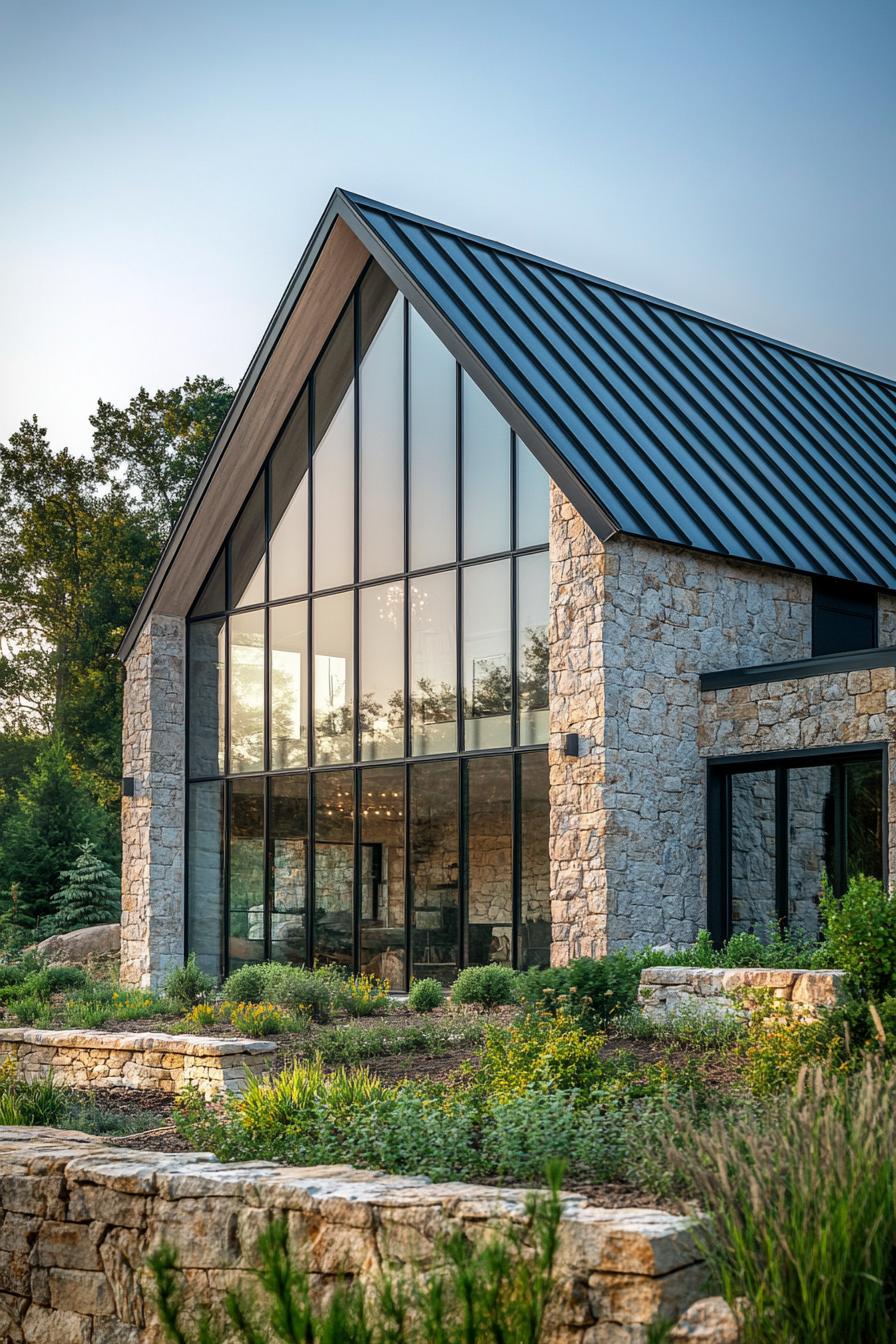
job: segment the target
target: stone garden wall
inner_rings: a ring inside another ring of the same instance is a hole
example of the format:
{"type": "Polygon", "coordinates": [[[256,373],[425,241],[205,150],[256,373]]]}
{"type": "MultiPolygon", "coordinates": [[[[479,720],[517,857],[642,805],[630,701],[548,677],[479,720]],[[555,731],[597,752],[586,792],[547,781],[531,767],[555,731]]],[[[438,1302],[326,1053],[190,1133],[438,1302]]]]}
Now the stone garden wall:
{"type": "Polygon", "coordinates": [[[270,1064],[276,1048],[272,1043],[242,1039],[220,1039],[187,1035],[116,1033],[87,1030],[42,1030],[30,1028],[0,1028],[0,1060],[14,1059],[17,1076],[28,1081],[52,1076],[57,1083],[76,1087],[117,1086],[175,1093],[193,1084],[208,1098],[244,1089],[247,1069],[258,1075],[270,1064]]]}
{"type": "Polygon", "coordinates": [[[770,992],[775,998],[792,1003],[796,1013],[805,1020],[817,1016],[819,1008],[834,1007],[841,1000],[844,973],[840,971],[813,971],[793,969],[749,968],[705,968],[674,966],[659,966],[642,970],[637,1000],[645,1016],[654,1023],[665,1023],[683,1012],[725,1017],[737,1013],[749,1014],[750,991],[770,992]]]}
{"type": "MultiPolygon", "coordinates": [[[[390,1177],[345,1166],[301,1169],[260,1162],[243,1165],[219,1163],[206,1154],[174,1155],[139,1152],[105,1144],[86,1135],[51,1130],[0,1128],[0,1338],[12,1344],[41,1340],[41,1344],[162,1344],[163,1334],[153,1321],[145,1263],[147,1253],[164,1242],[176,1249],[189,1291],[197,1301],[216,1304],[230,1287],[251,1287],[257,1237],[274,1218],[287,1220],[293,1257],[310,1271],[314,1292],[323,1293],[342,1275],[370,1281],[382,1267],[433,1266],[439,1240],[459,1227],[474,1240],[486,1234],[493,1220],[522,1223],[525,1217],[525,1193],[464,1184],[431,1184],[423,1178],[390,1177]]],[[[622,1344],[645,1341],[647,1323],[659,1317],[675,1320],[699,1295],[706,1272],[695,1251],[686,1218],[650,1209],[607,1210],[591,1205],[581,1196],[568,1196],[561,1221],[556,1294],[547,1338],[555,1344],[622,1344]]]]}

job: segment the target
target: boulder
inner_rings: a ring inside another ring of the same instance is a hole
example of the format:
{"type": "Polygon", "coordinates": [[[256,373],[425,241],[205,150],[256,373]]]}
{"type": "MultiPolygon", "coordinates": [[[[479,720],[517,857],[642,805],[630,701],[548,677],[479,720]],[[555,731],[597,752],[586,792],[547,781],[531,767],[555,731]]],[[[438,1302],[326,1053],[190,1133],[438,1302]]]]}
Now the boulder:
{"type": "Polygon", "coordinates": [[[37,944],[36,951],[47,963],[55,965],[82,965],[99,958],[117,958],[120,952],[121,928],[120,923],[109,923],[79,929],[63,934],[52,935],[37,944]]]}
{"type": "Polygon", "coordinates": [[[729,1304],[721,1297],[713,1297],[699,1300],[691,1305],[680,1318],[667,1337],[676,1344],[698,1344],[738,1344],[740,1333],[737,1317],[729,1304]]]}

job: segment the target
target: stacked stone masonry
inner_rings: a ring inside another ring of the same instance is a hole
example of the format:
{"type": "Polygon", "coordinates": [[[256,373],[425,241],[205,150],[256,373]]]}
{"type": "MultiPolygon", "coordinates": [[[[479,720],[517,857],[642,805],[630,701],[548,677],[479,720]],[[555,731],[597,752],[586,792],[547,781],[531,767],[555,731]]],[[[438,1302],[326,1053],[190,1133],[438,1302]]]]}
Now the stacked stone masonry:
{"type": "Polygon", "coordinates": [[[133,795],[122,798],[122,900],[121,977],[123,984],[157,988],[170,968],[183,963],[184,929],[185,683],[184,671],[185,623],[180,617],[151,616],[127,661],[123,711],[123,776],[134,779],[133,795]]]}
{"type": "Polygon", "coordinates": [[[8,1028],[0,1030],[0,1060],[14,1060],[17,1077],[28,1081],[52,1076],[58,1083],[77,1087],[116,1086],[176,1093],[191,1085],[210,1099],[223,1093],[243,1091],[249,1074],[258,1075],[271,1063],[276,1048],[271,1042],[165,1034],[122,1034],[85,1030],[41,1030],[29,1028],[8,1028]]]}
{"type": "MultiPolygon", "coordinates": [[[[58,1341],[88,1344],[162,1344],[163,1333],[153,1319],[145,1257],[163,1242],[176,1250],[192,1300],[215,1307],[229,1288],[252,1288],[258,1236],[275,1219],[287,1220],[291,1253],[310,1273],[313,1292],[319,1297],[341,1277],[370,1282],[382,1268],[435,1268],[439,1242],[459,1228],[475,1243],[501,1224],[526,1228],[526,1192],[455,1183],[438,1185],[421,1178],[390,1177],[345,1166],[290,1168],[269,1163],[221,1164],[206,1154],[182,1155],[146,1153],[114,1147],[85,1135],[51,1130],[0,1128],[0,1337],[11,1344],[58,1341]]],[[[553,1344],[643,1344],[650,1321],[675,1318],[698,1298],[706,1270],[694,1249],[688,1219],[652,1209],[599,1209],[580,1196],[567,1195],[561,1221],[555,1298],[550,1308],[547,1337],[553,1344]]]]}
{"type": "Polygon", "coordinates": [[[820,1009],[835,1007],[843,997],[843,973],[839,971],[813,971],[794,969],[748,968],[703,968],[676,966],[646,968],[641,974],[637,1001],[645,1016],[654,1023],[665,1023],[683,1014],[725,1017],[736,1015],[749,1016],[751,996],[758,992],[792,1004],[794,1013],[804,1020],[816,1019],[820,1009]]]}

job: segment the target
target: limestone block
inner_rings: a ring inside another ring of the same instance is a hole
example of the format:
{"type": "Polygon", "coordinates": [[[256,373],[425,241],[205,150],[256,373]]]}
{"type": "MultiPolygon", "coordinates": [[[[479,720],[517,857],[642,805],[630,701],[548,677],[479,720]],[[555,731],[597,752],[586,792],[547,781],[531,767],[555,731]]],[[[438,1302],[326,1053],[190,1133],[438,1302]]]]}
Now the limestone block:
{"type": "Polygon", "coordinates": [[[690,1305],[670,1332],[669,1340],[677,1344],[738,1344],[740,1337],[738,1321],[734,1312],[722,1296],[702,1299],[690,1305]]]}
{"type": "Polygon", "coordinates": [[[49,1274],[50,1305],[56,1310],[67,1310],[93,1317],[109,1316],[114,1314],[115,1304],[105,1273],[68,1269],[50,1268],[49,1274]]]}
{"type": "Polygon", "coordinates": [[[832,1007],[839,1003],[845,995],[845,973],[840,970],[803,972],[797,974],[791,997],[794,1003],[821,1005],[832,1007]]]}
{"type": "Polygon", "coordinates": [[[91,1344],[92,1328],[92,1318],[74,1312],[46,1307],[32,1302],[27,1309],[23,1322],[22,1331],[26,1344],[91,1344]]]}

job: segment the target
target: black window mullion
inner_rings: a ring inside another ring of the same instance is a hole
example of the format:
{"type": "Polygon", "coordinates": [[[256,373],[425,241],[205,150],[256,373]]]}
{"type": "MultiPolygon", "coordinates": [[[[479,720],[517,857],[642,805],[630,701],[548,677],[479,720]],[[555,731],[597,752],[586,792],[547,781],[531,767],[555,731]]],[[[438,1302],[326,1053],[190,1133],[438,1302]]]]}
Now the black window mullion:
{"type": "Polygon", "coordinates": [[[271,961],[272,939],[272,866],[268,860],[272,840],[271,813],[271,780],[268,776],[263,783],[262,800],[263,844],[262,850],[263,860],[263,938],[264,960],[271,961]]]}
{"type": "Polygon", "coordinates": [[[224,828],[223,914],[221,937],[221,964],[224,977],[230,973],[230,905],[231,865],[230,861],[232,820],[232,781],[227,780],[223,786],[224,828]]]}
{"type": "Polygon", "coordinates": [[[458,752],[463,752],[465,739],[464,703],[463,626],[462,580],[463,576],[462,561],[463,517],[462,497],[463,485],[462,407],[462,370],[458,363],[456,369],[456,555],[457,559],[455,628],[456,636],[456,670],[457,686],[456,691],[457,715],[456,743],[458,752]]]}
{"type": "Polygon", "coordinates": [[[789,921],[789,770],[782,766],[775,769],[775,899],[778,922],[781,927],[786,927],[789,921]]]}
{"type": "Polygon", "coordinates": [[[352,791],[353,813],[353,867],[354,875],[352,895],[352,948],[353,968],[356,974],[360,972],[361,938],[361,793],[362,772],[360,768],[354,768],[352,772],[353,786],[352,791]]]}
{"type": "Polygon", "coordinates": [[[409,991],[413,972],[412,903],[410,831],[411,772],[409,762],[405,762],[403,766],[404,793],[403,808],[404,876],[405,944],[405,989],[409,991]]]}
{"type": "Polygon", "coordinates": [[[308,773],[308,830],[306,896],[306,964],[311,968],[314,964],[314,935],[316,846],[315,842],[316,830],[316,780],[313,772],[308,773]]]}
{"type": "Polygon", "coordinates": [[[458,894],[457,899],[458,911],[457,960],[458,970],[468,965],[468,910],[469,906],[467,889],[468,873],[467,845],[469,830],[467,823],[468,784],[467,779],[467,761],[457,760],[457,805],[458,869],[458,894]]]}
{"type": "Polygon", "coordinates": [[[522,845],[521,822],[521,802],[522,788],[521,781],[522,759],[518,752],[511,755],[511,806],[512,828],[511,837],[512,873],[512,927],[511,964],[517,969],[523,969],[521,952],[522,922],[522,876],[521,867],[522,845]]]}

